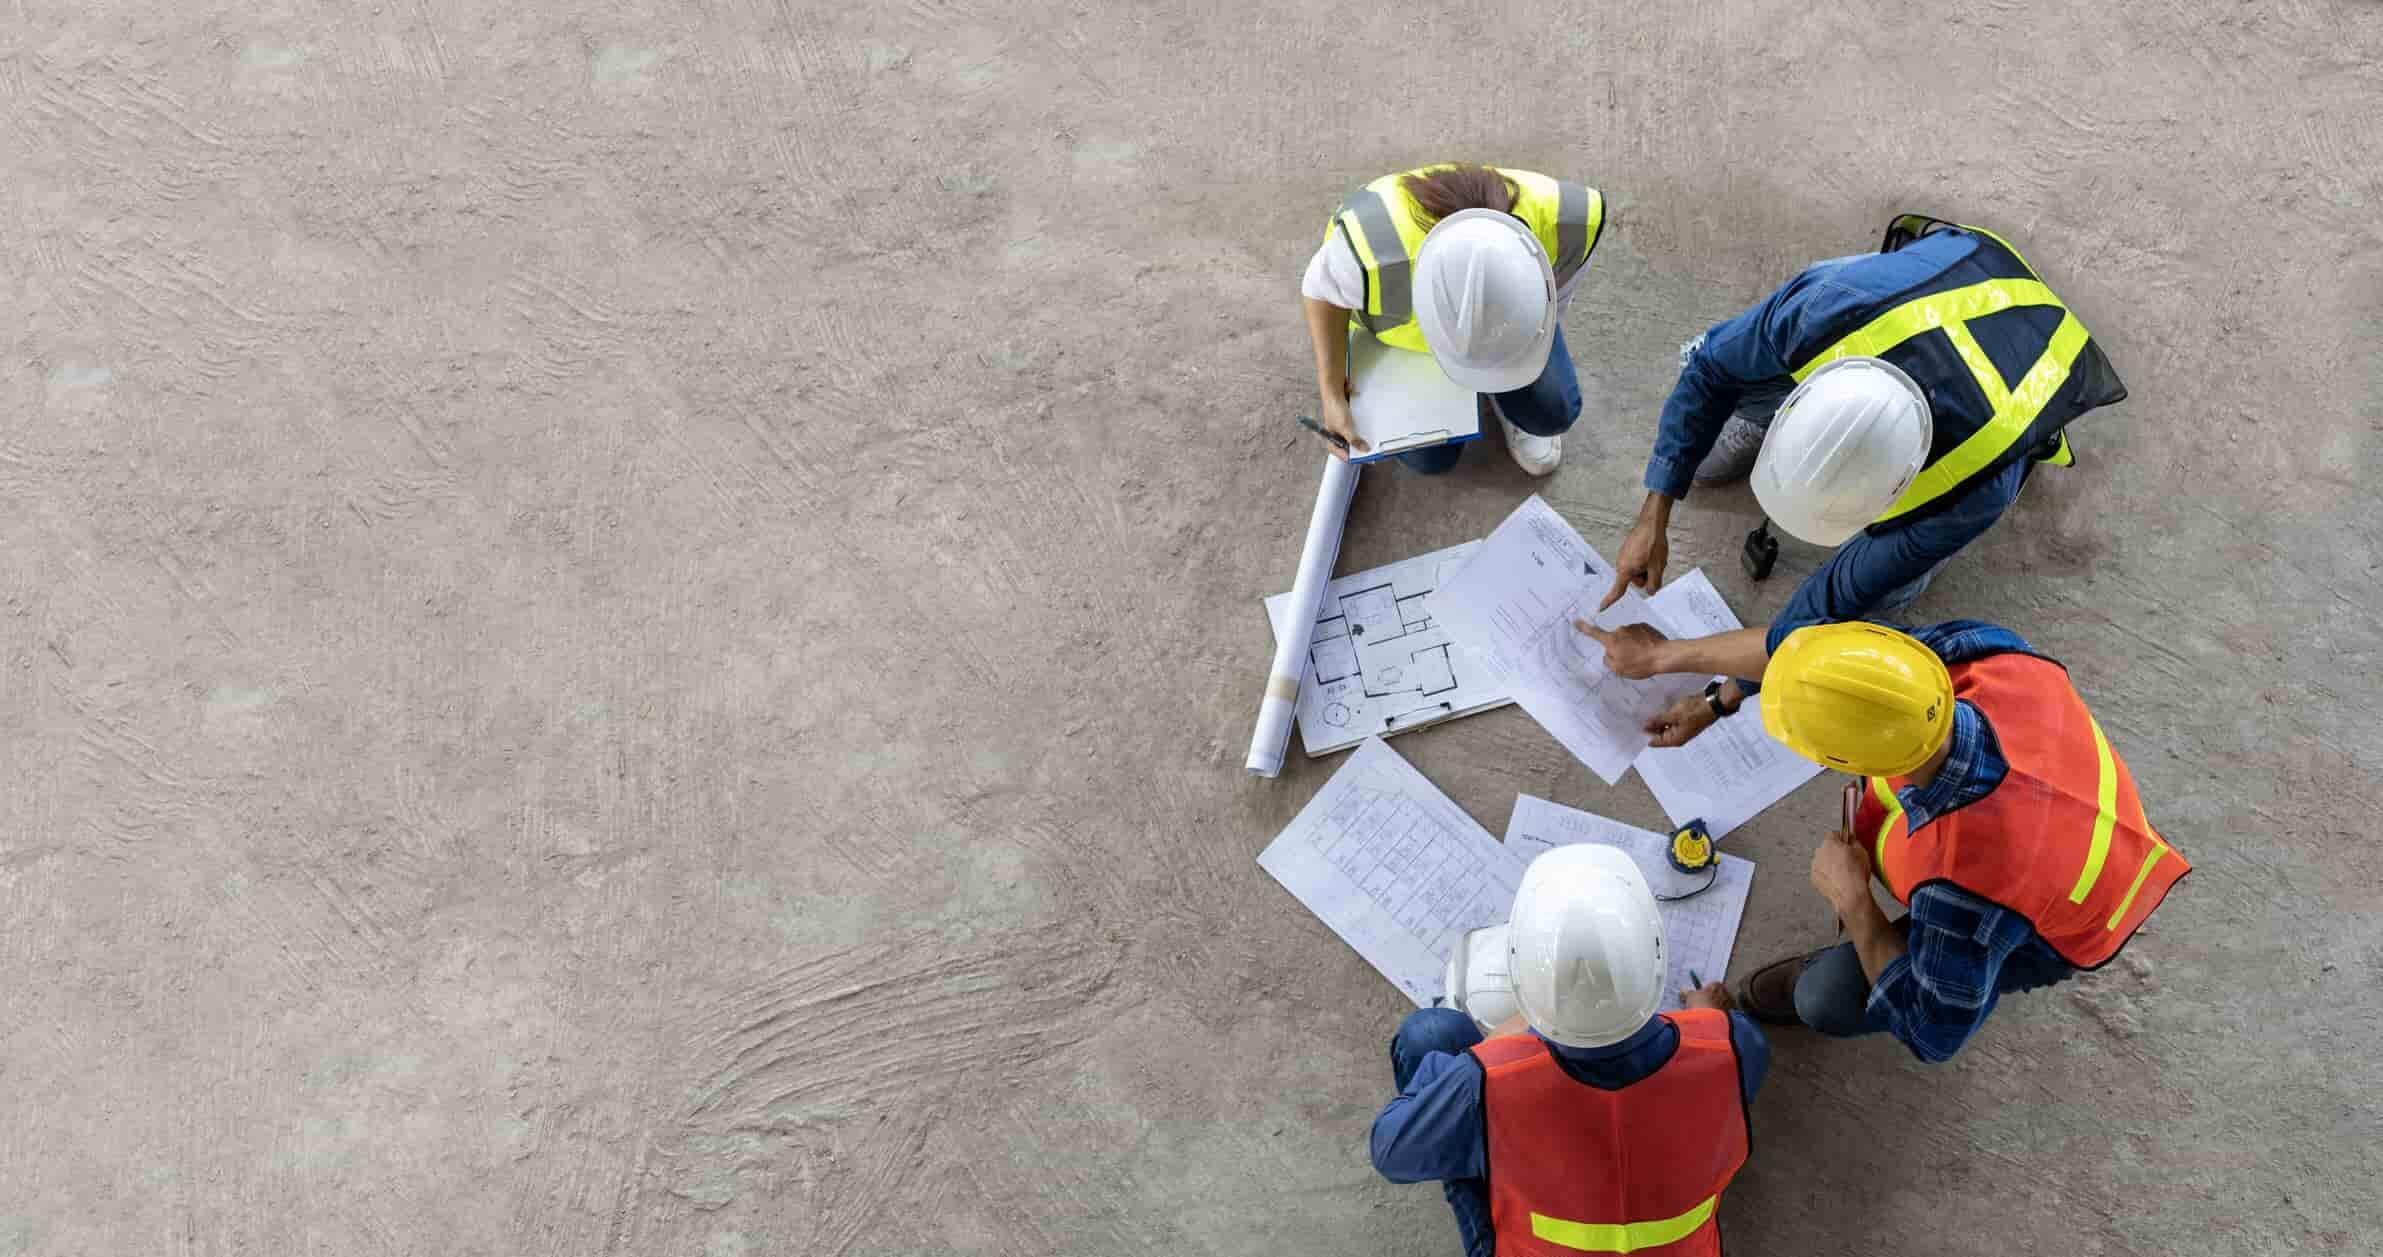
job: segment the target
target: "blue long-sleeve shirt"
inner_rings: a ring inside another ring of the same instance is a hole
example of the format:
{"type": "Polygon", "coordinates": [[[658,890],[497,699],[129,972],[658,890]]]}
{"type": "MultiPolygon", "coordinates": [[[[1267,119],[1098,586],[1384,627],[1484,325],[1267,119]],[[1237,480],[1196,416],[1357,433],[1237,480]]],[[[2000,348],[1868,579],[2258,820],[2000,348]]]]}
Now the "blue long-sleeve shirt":
{"type": "MultiPolygon", "coordinates": [[[[1890,963],[1872,984],[1865,1015],[1870,1027],[1890,1033],[1923,1062],[1941,1062],[1956,1054],[1992,1012],[2001,993],[2048,985],[2076,972],[2039,936],[2026,918],[1942,881],[1918,888],[1911,896],[1907,953],[1890,963]]],[[[1956,701],[1949,755],[1933,781],[1896,792],[1912,829],[1986,796],[2003,782],[2009,770],[1988,720],[1966,701],[1956,701]]],[[[1951,665],[1996,654],[2031,650],[2017,633],[1983,622],[1961,619],[1912,630],[1913,635],[1951,665]]]]}
{"type": "MultiPolygon", "coordinates": [[[[1426,1055],[1405,1089],[1380,1112],[1372,1127],[1368,1148],[1377,1171],[1393,1182],[1483,1178],[1489,1170],[1482,1100],[1483,1070],[1470,1051],[1426,1055]]],[[[1623,1042],[1595,1049],[1575,1048],[1543,1040],[1569,1076],[1590,1086],[1614,1091],[1646,1077],[1672,1058],[1680,1040],[1676,1029],[1658,1016],[1623,1042]]],[[[1743,1014],[1729,1013],[1731,1039],[1739,1065],[1742,1101],[1750,1105],[1767,1072],[1770,1048],[1760,1028],[1743,1014]]]]}
{"type": "MultiPolygon", "coordinates": [[[[1708,330],[1687,353],[1677,382],[1662,411],[1656,443],[1645,474],[1645,487],[1677,500],[1690,491],[1695,467],[1711,449],[1726,421],[1749,390],[1791,388],[1793,368],[1873,319],[1900,296],[1958,264],[1975,251],[1977,238],[1963,231],[1945,231],[1926,236],[1898,250],[1821,263],[1806,269],[1759,303],[1708,330]]],[[[1998,345],[1987,348],[1991,359],[2016,358],[2025,349],[1998,345]]]]}

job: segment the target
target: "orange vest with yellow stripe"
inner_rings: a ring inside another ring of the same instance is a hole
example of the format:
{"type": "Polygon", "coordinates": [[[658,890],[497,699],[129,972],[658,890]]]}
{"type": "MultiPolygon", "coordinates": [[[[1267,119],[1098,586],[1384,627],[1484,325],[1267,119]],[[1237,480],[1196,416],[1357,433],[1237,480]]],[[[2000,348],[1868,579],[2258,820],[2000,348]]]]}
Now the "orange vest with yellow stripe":
{"type": "Polygon", "coordinates": [[[1712,1257],[1719,1253],[1718,1197],[1748,1156],[1749,1138],[1736,1056],[1726,1013],[1710,1009],[1661,1014],[1679,1031],[1679,1049],[1654,1073],[1617,1091],[1602,1090],[1571,1079],[1541,1040],[1528,1034],[1489,1039],[1471,1049],[1481,1063],[1492,1216],[1498,1257],[1569,1257],[1581,1253],[1659,1254],[1663,1257],[1712,1257]]]}
{"type": "Polygon", "coordinates": [[[2058,663],[2015,651],[1949,666],[1954,693],[1987,719],[2009,771],[2003,782],[1980,800],[1950,811],[1911,831],[1894,791],[1908,780],[1873,778],[1856,818],[1857,832],[1872,836],[1873,871],[1896,899],[1907,904],[1917,887],[1941,879],[2025,917],[2053,950],[2077,968],[2096,968],[2113,957],[2191,866],[2149,824],[2133,780],[2058,663]]]}

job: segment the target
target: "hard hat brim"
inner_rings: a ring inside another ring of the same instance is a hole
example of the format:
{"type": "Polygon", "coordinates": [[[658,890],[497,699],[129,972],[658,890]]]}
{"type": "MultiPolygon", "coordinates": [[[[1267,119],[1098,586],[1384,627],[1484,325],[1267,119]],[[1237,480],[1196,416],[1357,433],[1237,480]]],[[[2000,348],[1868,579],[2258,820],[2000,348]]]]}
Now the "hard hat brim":
{"type": "Polygon", "coordinates": [[[1555,321],[1551,319],[1529,354],[1512,362],[1494,367],[1466,367],[1452,363],[1434,353],[1434,360],[1453,383],[1477,393],[1499,394],[1515,391],[1532,385],[1544,372],[1553,346],[1555,321]]]}

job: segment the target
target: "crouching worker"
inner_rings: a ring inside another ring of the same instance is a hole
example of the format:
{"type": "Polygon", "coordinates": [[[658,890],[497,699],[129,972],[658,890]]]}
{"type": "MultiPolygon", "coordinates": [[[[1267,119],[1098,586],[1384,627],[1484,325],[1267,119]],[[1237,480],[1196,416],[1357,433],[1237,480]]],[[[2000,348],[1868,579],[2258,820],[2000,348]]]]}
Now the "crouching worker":
{"type": "Polygon", "coordinates": [[[1732,1003],[1763,1022],[1807,1025],[1833,1037],[1889,1032],[1925,1063],[1947,1061],[1969,1041],[2005,994],[2049,985],[2113,959],[2191,867],[2149,822],[2137,783],[2062,668],[2006,628],[1957,620],[1905,633],[1867,621],[1806,627],[1788,635],[1765,668],[1762,715],[1769,734],[1804,757],[1867,781],[1849,784],[1845,825],[1820,843],[1811,867],[1812,884],[1843,921],[1848,941],[1768,965],[1747,979],[1732,1003]],[[1874,877],[1909,913],[1890,921],[1870,892],[1874,877]]]}
{"type": "Polygon", "coordinates": [[[1686,1011],[1659,1014],[1667,974],[1662,924],[1652,892],[1630,857],[1611,847],[1574,844],[1542,854],[1526,871],[1508,925],[1472,932],[1451,962],[1450,990],[1460,1007],[1422,1008],[1403,1021],[1390,1045],[1397,1095],[1372,1124],[1370,1151],[1376,1170],[1394,1182],[1442,1181],[1468,1257],[1566,1257],[1586,1251],[1681,1256],[1719,1254],[1718,1201],[1750,1149],[1747,1109],[1767,1070],[1769,1046],[1756,1023],[1727,1009],[1729,995],[1718,982],[1684,994],[1686,1011]]]}

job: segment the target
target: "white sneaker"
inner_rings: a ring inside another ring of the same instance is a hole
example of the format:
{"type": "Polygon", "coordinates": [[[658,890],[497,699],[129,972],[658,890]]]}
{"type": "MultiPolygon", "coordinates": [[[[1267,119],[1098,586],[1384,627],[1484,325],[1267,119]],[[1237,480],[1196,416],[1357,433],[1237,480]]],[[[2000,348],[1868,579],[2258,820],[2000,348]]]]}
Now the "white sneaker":
{"type": "Polygon", "coordinates": [[[1520,430],[1501,414],[1498,418],[1504,434],[1507,449],[1514,460],[1526,473],[1534,477],[1544,477],[1556,471],[1561,459],[1561,438],[1557,436],[1538,436],[1520,430]]]}
{"type": "Polygon", "coordinates": [[[1767,429],[1733,415],[1727,422],[1711,451],[1698,465],[1693,475],[1693,484],[1712,485],[1726,483],[1747,477],[1757,460],[1767,429]]]}

